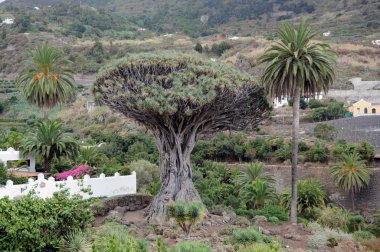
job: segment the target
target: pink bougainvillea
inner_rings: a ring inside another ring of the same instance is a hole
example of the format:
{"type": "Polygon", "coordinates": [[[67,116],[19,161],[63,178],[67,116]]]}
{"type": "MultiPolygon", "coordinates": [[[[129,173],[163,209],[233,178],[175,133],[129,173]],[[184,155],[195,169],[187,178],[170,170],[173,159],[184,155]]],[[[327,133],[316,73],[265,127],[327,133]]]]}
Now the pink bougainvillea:
{"type": "Polygon", "coordinates": [[[81,178],[87,174],[89,174],[91,168],[87,165],[84,164],[77,167],[72,170],[63,172],[56,175],[56,180],[61,180],[59,181],[65,180],[70,176],[72,176],[74,179],[81,178]]]}

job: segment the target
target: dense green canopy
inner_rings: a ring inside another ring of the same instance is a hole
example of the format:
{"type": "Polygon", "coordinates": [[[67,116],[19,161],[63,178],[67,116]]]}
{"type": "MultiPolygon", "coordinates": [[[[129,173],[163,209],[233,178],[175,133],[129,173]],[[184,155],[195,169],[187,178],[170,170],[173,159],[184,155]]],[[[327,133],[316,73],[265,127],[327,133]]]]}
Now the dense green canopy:
{"type": "Polygon", "coordinates": [[[130,55],[106,68],[100,72],[96,82],[94,91],[98,100],[146,125],[154,128],[158,125],[178,124],[176,126],[186,127],[188,123],[198,122],[208,129],[241,129],[250,126],[255,126],[267,114],[269,107],[264,90],[256,84],[251,76],[225,64],[216,63],[206,59],[185,54],[172,52],[149,53],[130,55]]]}

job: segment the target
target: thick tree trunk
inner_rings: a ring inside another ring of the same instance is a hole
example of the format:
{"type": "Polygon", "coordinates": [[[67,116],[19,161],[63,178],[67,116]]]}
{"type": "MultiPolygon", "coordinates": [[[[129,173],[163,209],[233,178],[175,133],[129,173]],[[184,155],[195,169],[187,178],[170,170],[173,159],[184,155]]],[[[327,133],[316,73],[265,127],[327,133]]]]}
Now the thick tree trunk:
{"type": "Polygon", "coordinates": [[[291,180],[292,178],[291,187],[292,194],[291,205],[291,214],[290,218],[292,223],[297,223],[297,175],[298,153],[299,131],[299,117],[300,95],[300,88],[297,84],[297,86],[294,93],[293,102],[293,116],[292,139],[292,159],[291,180]]]}
{"type": "Polygon", "coordinates": [[[352,205],[352,211],[355,211],[354,194],[354,193],[352,190],[350,193],[352,205]]]}
{"type": "Polygon", "coordinates": [[[165,219],[165,208],[168,202],[172,201],[181,200],[188,202],[201,199],[196,189],[192,180],[192,173],[190,163],[190,155],[195,143],[195,137],[185,144],[182,143],[183,138],[175,137],[175,143],[161,139],[156,138],[158,148],[160,155],[160,168],[161,188],[159,192],[145,211],[148,223],[162,223],[165,219]]]}

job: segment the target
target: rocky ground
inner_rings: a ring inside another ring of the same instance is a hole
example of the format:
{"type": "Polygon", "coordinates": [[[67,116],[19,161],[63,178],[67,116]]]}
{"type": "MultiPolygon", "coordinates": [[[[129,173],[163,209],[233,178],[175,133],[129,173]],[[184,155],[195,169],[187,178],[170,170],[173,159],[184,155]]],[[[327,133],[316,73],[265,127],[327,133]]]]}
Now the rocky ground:
{"type": "MultiPolygon", "coordinates": [[[[126,225],[134,236],[144,239],[151,244],[155,251],[156,242],[159,237],[163,238],[169,247],[174,244],[188,239],[194,241],[209,243],[215,252],[231,252],[236,251],[236,247],[231,242],[231,233],[234,228],[245,228],[252,227],[276,241],[280,241],[282,248],[286,251],[293,251],[300,252],[313,251],[308,248],[307,243],[308,239],[311,234],[302,224],[293,224],[286,222],[275,224],[268,222],[264,216],[257,216],[253,219],[249,219],[241,216],[237,216],[233,213],[223,212],[217,215],[210,214],[200,223],[195,227],[190,237],[186,237],[174,221],[169,221],[164,225],[147,225],[144,219],[144,210],[132,211],[126,211],[124,207],[118,207],[110,211],[106,217],[97,217],[97,224],[110,220],[115,220],[126,225]]],[[[349,243],[341,243],[336,247],[327,251],[347,252],[352,251],[358,251],[354,242],[349,243]]]]}

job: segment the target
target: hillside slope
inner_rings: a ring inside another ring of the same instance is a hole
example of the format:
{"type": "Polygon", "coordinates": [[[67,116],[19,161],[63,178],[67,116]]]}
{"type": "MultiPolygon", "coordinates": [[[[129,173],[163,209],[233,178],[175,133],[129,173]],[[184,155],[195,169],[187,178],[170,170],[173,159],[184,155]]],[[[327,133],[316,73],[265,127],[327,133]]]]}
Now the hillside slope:
{"type": "MultiPolygon", "coordinates": [[[[54,8],[58,6],[77,11],[80,3],[82,7],[92,7],[102,14],[114,13],[118,18],[127,19],[136,25],[160,32],[183,32],[194,37],[211,34],[219,30],[224,30],[231,33],[238,33],[247,32],[245,28],[250,28],[250,33],[263,32],[273,27],[275,23],[281,20],[296,19],[305,15],[312,23],[316,24],[319,28],[332,31],[334,36],[353,38],[357,36],[369,35],[378,33],[380,29],[380,2],[375,0],[267,0],[138,0],[8,0],[0,4],[0,11],[21,12],[38,7],[45,10],[47,6],[54,8]],[[75,6],[75,8],[68,7],[75,6]]],[[[104,23],[110,24],[109,20],[105,18],[104,23]]],[[[37,12],[31,13],[27,15],[38,15],[37,12]]]]}

